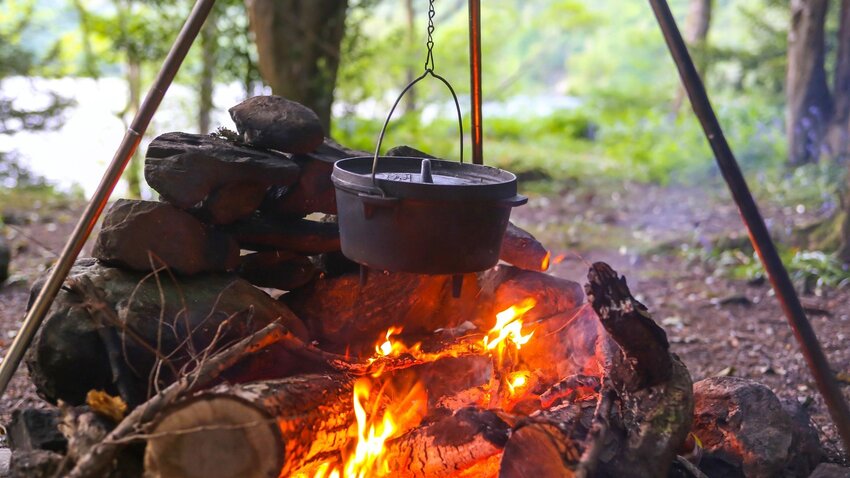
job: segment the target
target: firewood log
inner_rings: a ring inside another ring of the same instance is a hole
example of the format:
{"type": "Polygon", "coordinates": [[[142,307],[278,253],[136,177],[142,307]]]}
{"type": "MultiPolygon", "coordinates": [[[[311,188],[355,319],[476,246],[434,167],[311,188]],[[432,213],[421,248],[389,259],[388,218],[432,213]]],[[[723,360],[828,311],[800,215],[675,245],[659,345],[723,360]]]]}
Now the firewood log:
{"type": "Polygon", "coordinates": [[[470,407],[461,409],[453,414],[421,427],[399,438],[388,443],[387,452],[394,475],[403,478],[453,477],[483,461],[499,455],[508,439],[511,427],[493,411],[470,407]]]}
{"type": "Polygon", "coordinates": [[[280,380],[238,385],[223,385],[201,395],[190,398],[166,410],[151,432],[145,455],[146,476],[161,477],[209,478],[289,476],[308,462],[324,453],[335,451],[344,443],[350,425],[352,380],[346,377],[330,375],[304,375],[280,380]]]}
{"type": "Polygon", "coordinates": [[[504,235],[500,251],[500,260],[506,262],[522,269],[537,271],[545,271],[548,269],[550,260],[550,253],[534,236],[513,224],[510,221],[504,235]]]}
{"type": "MultiPolygon", "coordinates": [[[[605,263],[596,263],[589,269],[587,289],[589,301],[611,339],[617,344],[622,352],[620,357],[613,357],[607,365],[599,398],[573,403],[559,389],[545,394],[544,404],[551,407],[532,416],[526,424],[517,427],[506,446],[500,477],[534,476],[538,478],[569,476],[620,476],[625,477],[666,476],[678,448],[688,433],[693,412],[692,384],[687,369],[675,355],[670,354],[666,334],[652,320],[645,307],[634,299],[623,278],[605,263]],[[560,457],[551,467],[540,463],[560,457]],[[549,400],[559,396],[567,398],[567,403],[549,400]],[[542,457],[529,461],[527,456],[542,457]]],[[[566,381],[576,387],[586,385],[586,380],[566,381]]]]}
{"type": "Polygon", "coordinates": [[[338,224],[331,222],[321,222],[302,219],[288,220],[274,218],[267,215],[256,215],[223,228],[230,233],[241,248],[254,251],[289,251],[309,255],[338,251],[340,250],[340,241],[338,224]]]}

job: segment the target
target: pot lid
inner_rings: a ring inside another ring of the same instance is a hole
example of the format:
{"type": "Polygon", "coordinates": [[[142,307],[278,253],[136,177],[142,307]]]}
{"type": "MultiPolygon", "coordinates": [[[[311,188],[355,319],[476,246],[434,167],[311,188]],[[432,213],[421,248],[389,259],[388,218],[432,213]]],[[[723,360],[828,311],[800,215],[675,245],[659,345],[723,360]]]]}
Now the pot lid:
{"type": "Polygon", "coordinates": [[[337,187],[353,192],[402,198],[451,201],[458,200],[500,200],[514,197],[517,192],[517,183],[515,175],[507,171],[488,166],[433,159],[379,156],[374,180],[372,174],[373,156],[344,159],[336,162],[332,175],[332,180],[337,187]]]}

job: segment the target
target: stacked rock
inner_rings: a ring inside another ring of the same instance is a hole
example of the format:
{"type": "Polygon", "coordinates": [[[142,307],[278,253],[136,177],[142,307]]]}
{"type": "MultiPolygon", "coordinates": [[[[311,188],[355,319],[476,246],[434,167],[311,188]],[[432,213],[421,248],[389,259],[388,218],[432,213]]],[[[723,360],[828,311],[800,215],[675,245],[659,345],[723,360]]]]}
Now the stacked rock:
{"type": "Polygon", "coordinates": [[[108,210],[92,255],[105,263],[140,271],[148,271],[166,267],[180,275],[233,271],[258,286],[289,290],[299,287],[317,276],[320,254],[339,252],[339,233],[335,222],[303,219],[311,213],[336,214],[334,191],[330,178],[334,161],[342,158],[366,154],[344,148],[326,137],[318,118],[314,112],[300,104],[277,96],[261,96],[249,99],[229,109],[239,135],[202,135],[177,132],[162,134],[151,143],[146,154],[145,177],[149,185],[159,193],[162,202],[119,200],[108,210]]]}

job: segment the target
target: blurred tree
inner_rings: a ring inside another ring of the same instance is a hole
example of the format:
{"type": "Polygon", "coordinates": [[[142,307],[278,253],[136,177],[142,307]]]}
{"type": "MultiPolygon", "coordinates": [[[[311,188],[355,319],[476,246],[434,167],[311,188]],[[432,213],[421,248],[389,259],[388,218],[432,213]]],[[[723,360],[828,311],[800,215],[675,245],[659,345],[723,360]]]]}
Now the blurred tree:
{"type": "Polygon", "coordinates": [[[272,88],[274,93],[299,102],[313,109],[319,117],[326,131],[330,132],[331,112],[338,69],[340,64],[341,46],[345,31],[348,0],[246,0],[259,57],[259,68],[263,78],[272,88]]]}
{"type": "Polygon", "coordinates": [[[791,24],[788,36],[788,64],[786,80],[787,108],[787,135],[789,143],[789,161],[793,166],[816,161],[823,152],[823,143],[833,110],[833,102],[827,81],[825,62],[825,29],[828,6],[828,0],[792,0],[791,5],[791,24]]]}
{"type": "MultiPolygon", "coordinates": [[[[708,35],[711,23],[713,4],[715,0],[690,0],[688,12],[684,30],[684,38],[692,55],[694,56],[698,71],[704,79],[709,62],[707,43],[708,35]]],[[[674,116],[678,114],[684,100],[686,94],[683,87],[679,86],[672,110],[674,116]]]]}
{"type": "MultiPolygon", "coordinates": [[[[2,85],[8,77],[29,75],[40,66],[42,62],[50,60],[36,58],[35,54],[24,47],[22,34],[31,22],[34,11],[34,3],[28,2],[19,9],[9,5],[3,13],[6,20],[0,29],[0,90],[7,91],[2,85]]],[[[0,135],[12,135],[24,131],[40,131],[54,129],[61,125],[61,113],[72,103],[56,94],[50,93],[44,107],[32,109],[26,109],[15,106],[15,99],[0,95],[0,135]]],[[[7,188],[27,186],[45,186],[45,181],[22,164],[13,151],[0,151],[0,186],[7,188]]]]}

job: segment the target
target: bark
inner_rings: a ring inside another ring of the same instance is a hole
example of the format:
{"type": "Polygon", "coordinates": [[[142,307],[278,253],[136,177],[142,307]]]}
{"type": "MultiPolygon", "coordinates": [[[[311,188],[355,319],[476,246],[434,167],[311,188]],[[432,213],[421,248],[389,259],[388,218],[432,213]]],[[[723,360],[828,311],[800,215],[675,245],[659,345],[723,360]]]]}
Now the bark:
{"type": "MultiPolygon", "coordinates": [[[[712,17],[712,13],[714,0],[690,0],[688,12],[684,30],[684,38],[695,60],[698,71],[704,79],[708,64],[707,53],[707,39],[712,17]]],[[[677,94],[672,108],[673,116],[677,115],[684,101],[686,94],[685,89],[681,85],[677,90],[677,94]]]]}
{"type": "Polygon", "coordinates": [[[792,0],[791,5],[792,15],[788,38],[788,68],[786,81],[787,111],[786,126],[789,145],[789,164],[798,165],[816,161],[823,151],[826,132],[833,112],[833,100],[829,90],[825,68],[825,21],[828,8],[828,0],[792,0]]]}
{"type": "Polygon", "coordinates": [[[290,334],[279,324],[271,324],[266,327],[208,359],[199,365],[197,369],[173,384],[134,410],[114,429],[101,441],[92,447],[85,455],[81,457],[74,467],[66,476],[70,478],[81,478],[103,476],[112,464],[115,457],[143,426],[147,424],[166,407],[182,396],[209,385],[222,373],[245,356],[259,351],[281,340],[290,334]]]}
{"type": "Polygon", "coordinates": [[[340,58],[341,43],[345,30],[345,19],[348,4],[347,0],[246,0],[259,58],[259,69],[265,81],[271,86],[274,93],[305,105],[317,113],[326,131],[330,131],[333,95],[340,58]]]}
{"type": "MultiPolygon", "coordinates": [[[[840,14],[840,19],[834,88],[835,106],[835,111],[829,131],[829,140],[830,148],[837,159],[844,158],[850,153],[850,0],[842,0],[840,14]]],[[[836,217],[840,237],[840,242],[836,254],[845,263],[850,263],[850,208],[850,187],[845,186],[846,190],[842,199],[842,213],[836,217]]]]}
{"type": "Polygon", "coordinates": [[[201,60],[201,71],[199,85],[198,118],[199,134],[208,134],[211,130],[211,113],[214,106],[213,102],[214,86],[213,82],[216,68],[216,60],[218,48],[217,28],[216,24],[218,12],[217,8],[213,8],[200,32],[201,60]]]}
{"type": "Polygon", "coordinates": [[[287,379],[240,385],[225,385],[177,404],[164,411],[163,418],[152,428],[145,455],[146,476],[159,477],[179,476],[192,477],[252,477],[287,476],[326,453],[335,452],[345,443],[352,413],[351,395],[353,380],[333,375],[304,375],[287,379]]]}

